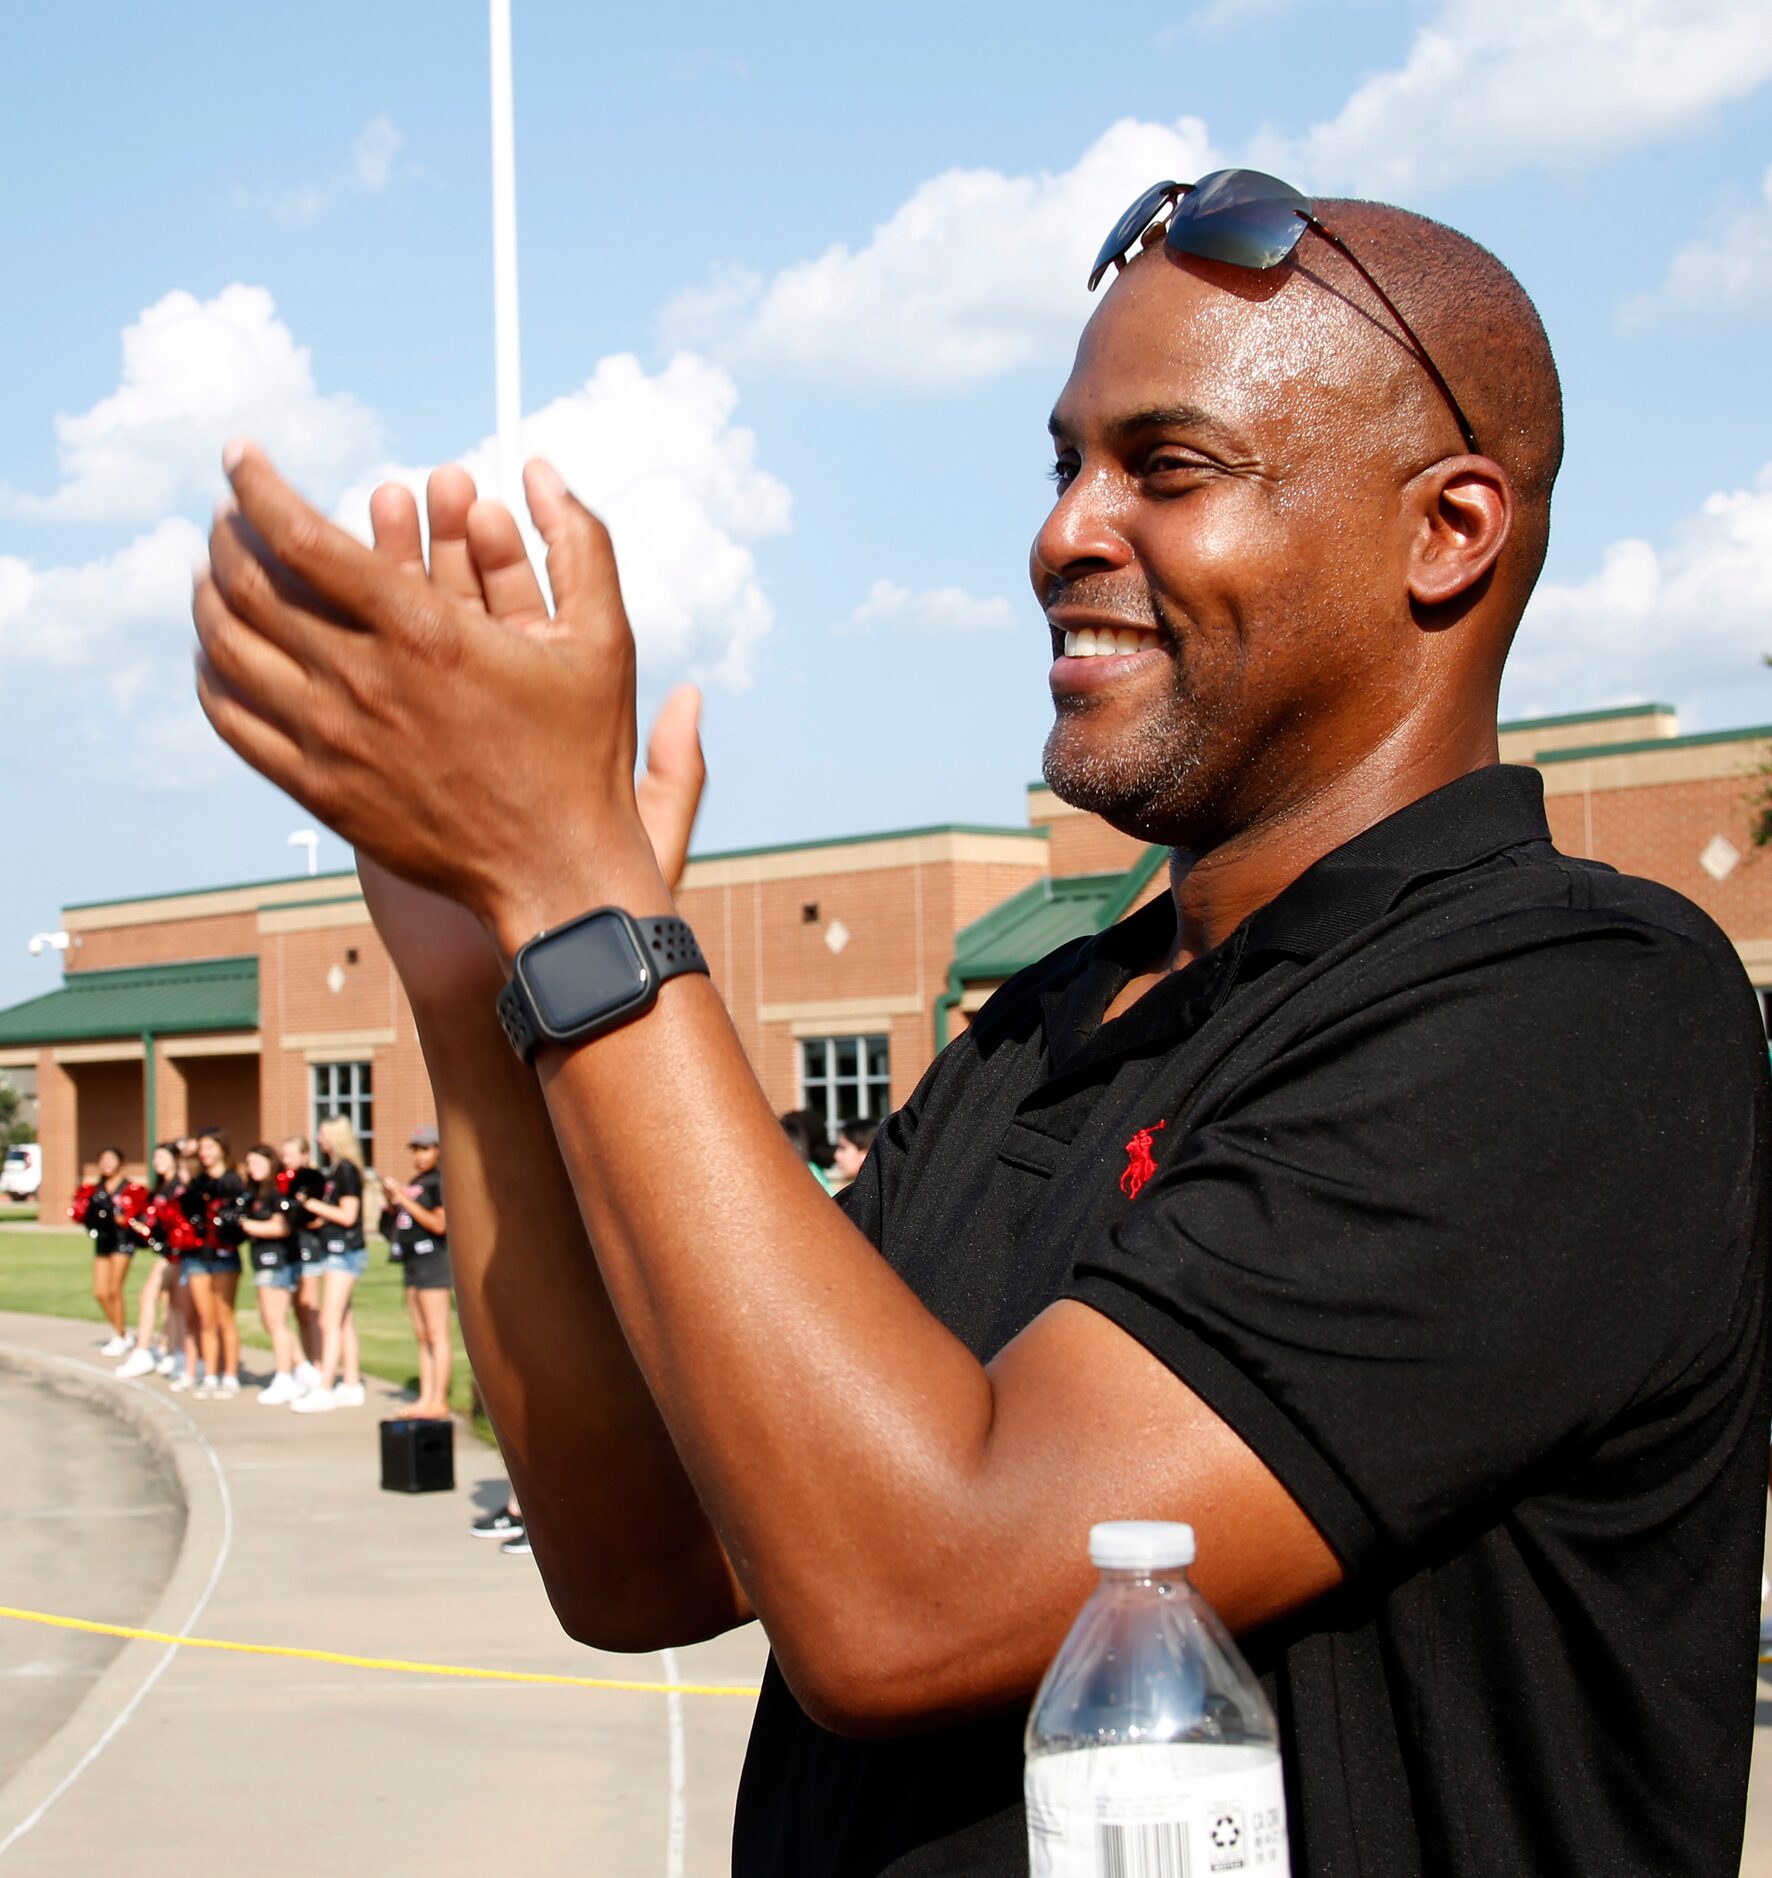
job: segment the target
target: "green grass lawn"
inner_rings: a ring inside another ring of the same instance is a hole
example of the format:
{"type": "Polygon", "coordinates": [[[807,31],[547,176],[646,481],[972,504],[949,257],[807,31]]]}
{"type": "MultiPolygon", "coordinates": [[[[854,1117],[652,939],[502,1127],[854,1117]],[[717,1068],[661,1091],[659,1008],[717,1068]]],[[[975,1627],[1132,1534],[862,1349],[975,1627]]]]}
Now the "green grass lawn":
{"type": "MultiPolygon", "coordinates": [[[[10,1230],[0,1224],[0,1309],[103,1322],[91,1295],[91,1255],[86,1234],[75,1230],[10,1230]]],[[[416,1349],[398,1268],[388,1263],[382,1241],[372,1241],[370,1268],[352,1295],[365,1371],[398,1384],[416,1389],[416,1349]]],[[[258,1318],[251,1280],[243,1278],[238,1299],[242,1342],[259,1350],[270,1347],[258,1318]]],[[[472,1413],[472,1382],[457,1326],[451,1402],[464,1415],[472,1413]]],[[[140,1286],[152,1264],[147,1256],[136,1256],[126,1290],[126,1321],[133,1329],[140,1286]]]]}

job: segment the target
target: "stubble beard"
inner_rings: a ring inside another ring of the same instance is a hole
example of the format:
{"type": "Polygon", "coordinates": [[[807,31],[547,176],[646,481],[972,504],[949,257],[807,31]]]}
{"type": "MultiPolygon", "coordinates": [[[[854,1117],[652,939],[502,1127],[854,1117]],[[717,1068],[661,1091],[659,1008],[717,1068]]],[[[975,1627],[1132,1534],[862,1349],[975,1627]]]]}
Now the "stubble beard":
{"type": "Polygon", "coordinates": [[[1042,775],[1054,794],[1070,806],[1098,815],[1114,827],[1150,840],[1174,840],[1165,830],[1186,819],[1202,790],[1204,762],[1201,727],[1183,689],[1185,682],[1178,657],[1173,680],[1157,701],[1114,739],[1092,734],[1090,720],[1104,708],[1098,699],[1087,694],[1062,700],[1042,754],[1042,775]]]}

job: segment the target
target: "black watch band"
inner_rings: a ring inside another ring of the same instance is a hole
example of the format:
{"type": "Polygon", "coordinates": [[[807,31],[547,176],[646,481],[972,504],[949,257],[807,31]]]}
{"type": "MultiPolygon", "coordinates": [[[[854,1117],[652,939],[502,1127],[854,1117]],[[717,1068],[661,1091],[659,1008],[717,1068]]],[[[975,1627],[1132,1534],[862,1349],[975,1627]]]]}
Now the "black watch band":
{"type": "Polygon", "coordinates": [[[708,964],[688,924],[674,916],[635,918],[622,909],[604,907],[535,936],[517,952],[511,977],[496,1001],[498,1018],[515,1053],[528,1063],[541,1043],[581,1043],[643,1015],[655,1003],[660,987],[671,978],[688,973],[710,975],[708,964]],[[556,954],[582,942],[586,948],[585,971],[600,982],[586,991],[589,1003],[549,1019],[531,987],[528,963],[542,947],[556,954]],[[611,948],[606,939],[612,926],[625,932],[630,946],[611,948]]]}

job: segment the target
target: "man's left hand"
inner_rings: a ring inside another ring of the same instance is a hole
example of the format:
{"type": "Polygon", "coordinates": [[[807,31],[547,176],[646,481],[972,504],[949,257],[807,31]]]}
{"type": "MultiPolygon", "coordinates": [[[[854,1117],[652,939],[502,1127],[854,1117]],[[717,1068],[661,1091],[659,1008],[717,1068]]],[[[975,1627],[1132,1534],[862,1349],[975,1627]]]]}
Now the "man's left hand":
{"type": "MultiPolygon", "coordinates": [[[[238,507],[219,513],[194,596],[200,701],[214,728],[242,757],[352,843],[399,875],[458,901],[478,917],[507,956],[534,932],[606,899],[646,913],[670,902],[635,801],[635,654],[607,531],[540,458],[526,467],[526,498],[545,544],[555,607],[550,616],[528,561],[518,558],[497,577],[533,587],[533,603],[514,609],[502,595],[496,612],[368,549],[301,500],[254,445],[231,445],[224,459],[238,507]]],[[[494,504],[475,504],[488,527],[507,520],[494,504]]]]}

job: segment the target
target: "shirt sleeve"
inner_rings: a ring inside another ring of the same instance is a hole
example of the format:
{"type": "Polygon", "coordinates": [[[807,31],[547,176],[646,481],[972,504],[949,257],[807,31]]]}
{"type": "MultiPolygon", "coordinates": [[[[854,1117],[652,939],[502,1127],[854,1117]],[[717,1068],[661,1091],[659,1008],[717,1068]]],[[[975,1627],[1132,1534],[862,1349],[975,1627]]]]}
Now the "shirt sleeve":
{"type": "Polygon", "coordinates": [[[1587,1451],[1625,1414],[1744,1357],[1755,1232],[1755,1129],[1766,1127],[1766,1053],[1739,968],[1686,937],[1638,927],[1492,957],[1444,974],[1422,971],[1269,1058],[1174,1147],[1104,1241],[1078,1262],[1072,1292],[1149,1346],[1261,1455],[1353,1572],[1431,1543],[1467,1521],[1494,1518],[1560,1461],[1587,1451]]]}

